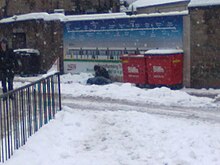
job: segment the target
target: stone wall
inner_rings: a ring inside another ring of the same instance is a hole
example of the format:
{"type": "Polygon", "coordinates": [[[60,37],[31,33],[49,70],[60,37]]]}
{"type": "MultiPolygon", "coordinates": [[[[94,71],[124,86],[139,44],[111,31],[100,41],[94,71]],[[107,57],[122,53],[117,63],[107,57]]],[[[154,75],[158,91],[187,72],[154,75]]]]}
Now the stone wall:
{"type": "Polygon", "coordinates": [[[191,55],[191,87],[200,88],[205,87],[210,88],[208,87],[219,88],[220,86],[220,16],[220,6],[211,6],[213,7],[190,8],[190,23],[191,25],[190,36],[191,45],[190,43],[191,55]]]}
{"type": "Polygon", "coordinates": [[[0,18],[14,16],[12,15],[16,15],[34,12],[46,12],[50,13],[54,12],[54,9],[64,9],[66,15],[67,14],[79,14],[93,12],[98,13],[102,13],[107,12],[112,9],[113,12],[118,12],[119,10],[120,5],[119,0],[51,0],[1,0],[0,3],[0,18]]]}
{"type": "MultiPolygon", "coordinates": [[[[39,50],[41,54],[41,59],[40,57],[41,63],[41,71],[45,71],[49,69],[59,56],[61,61],[63,57],[63,49],[62,45],[63,41],[62,40],[63,36],[62,32],[63,32],[60,21],[53,21],[35,20],[30,20],[26,21],[21,21],[17,22],[0,24],[0,37],[7,37],[9,41],[9,46],[12,47],[14,34],[19,33],[25,34],[26,38],[26,47],[24,48],[32,48],[37,49],[39,50]]],[[[62,65],[61,67],[60,65],[61,69],[62,71],[62,65]]],[[[22,48],[24,47],[19,47],[22,48]]]]}
{"type": "Polygon", "coordinates": [[[7,13],[8,16],[11,16],[19,14],[23,14],[33,12],[48,12],[50,13],[54,11],[54,9],[64,9],[67,11],[71,11],[72,9],[75,5],[75,1],[69,0],[52,0],[54,1],[46,0],[8,0],[7,13]]]}
{"type": "Polygon", "coordinates": [[[5,9],[3,8],[7,5],[6,4],[4,0],[0,0],[0,18],[4,17],[4,13],[5,15],[4,11],[5,9]]]}

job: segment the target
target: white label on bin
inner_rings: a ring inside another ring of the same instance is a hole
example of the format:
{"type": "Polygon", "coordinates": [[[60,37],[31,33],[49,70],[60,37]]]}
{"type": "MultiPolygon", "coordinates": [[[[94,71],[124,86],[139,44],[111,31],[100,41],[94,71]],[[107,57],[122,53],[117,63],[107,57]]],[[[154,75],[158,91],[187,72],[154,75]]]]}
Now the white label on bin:
{"type": "Polygon", "coordinates": [[[128,68],[128,72],[131,73],[139,73],[138,68],[129,66],[128,68]]]}
{"type": "Polygon", "coordinates": [[[153,66],[153,72],[160,73],[164,73],[165,71],[163,70],[165,69],[160,66],[153,66]]]}
{"type": "Polygon", "coordinates": [[[155,75],[152,77],[157,78],[164,78],[164,75],[155,75]]]}

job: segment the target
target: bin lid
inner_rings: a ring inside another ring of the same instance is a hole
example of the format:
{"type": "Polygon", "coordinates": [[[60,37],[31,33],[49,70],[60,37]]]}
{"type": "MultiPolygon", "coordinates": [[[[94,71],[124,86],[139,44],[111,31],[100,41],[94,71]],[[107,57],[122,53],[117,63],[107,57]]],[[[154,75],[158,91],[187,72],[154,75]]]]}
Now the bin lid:
{"type": "Polygon", "coordinates": [[[136,57],[134,58],[140,57],[140,58],[145,56],[142,54],[124,54],[120,56],[123,57],[136,57]]]}
{"type": "Polygon", "coordinates": [[[40,54],[39,50],[35,49],[15,49],[14,52],[17,53],[21,54],[22,55],[30,55],[31,54],[40,55],[40,54]]]}
{"type": "Polygon", "coordinates": [[[155,55],[153,54],[157,55],[157,54],[161,55],[165,54],[163,55],[170,54],[174,54],[183,53],[183,50],[181,49],[151,49],[147,51],[146,50],[145,55],[155,55]]]}

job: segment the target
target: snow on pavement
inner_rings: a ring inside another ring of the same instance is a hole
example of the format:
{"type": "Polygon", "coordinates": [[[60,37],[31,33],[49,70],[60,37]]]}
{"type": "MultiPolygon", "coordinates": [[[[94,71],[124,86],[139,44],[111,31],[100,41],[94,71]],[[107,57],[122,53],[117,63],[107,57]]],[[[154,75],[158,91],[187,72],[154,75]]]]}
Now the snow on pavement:
{"type": "MultiPolygon", "coordinates": [[[[135,111],[126,111],[114,104],[115,112],[107,108],[101,111],[89,106],[84,109],[73,108],[63,105],[63,110],[57,113],[56,118],[41,128],[38,132],[28,139],[27,144],[16,151],[10,160],[5,163],[7,165],[95,165],[199,165],[220,165],[220,141],[219,122],[191,119],[172,117],[164,115],[158,115],[135,111]]],[[[143,89],[137,88],[133,85],[128,83],[115,83],[103,86],[89,85],[85,84],[87,78],[93,76],[86,74],[74,75],[68,74],[61,76],[61,86],[63,95],[70,95],[74,97],[90,96],[126,100],[133,102],[143,102],[151,104],[155,104],[171,106],[175,105],[182,106],[215,108],[219,108],[219,102],[214,102],[212,98],[190,96],[185,91],[177,90],[174,91],[167,88],[143,89]]]]}
{"type": "Polygon", "coordinates": [[[220,134],[219,130],[220,124],[199,121],[190,119],[172,118],[165,116],[150,115],[146,113],[137,112],[113,111],[85,111],[69,108],[64,106],[63,111],[58,113],[55,120],[52,121],[28,140],[27,144],[15,153],[11,160],[4,164],[9,165],[68,165],[122,165],[182,165],[216,165],[220,164],[220,139],[219,141],[220,134]]]}

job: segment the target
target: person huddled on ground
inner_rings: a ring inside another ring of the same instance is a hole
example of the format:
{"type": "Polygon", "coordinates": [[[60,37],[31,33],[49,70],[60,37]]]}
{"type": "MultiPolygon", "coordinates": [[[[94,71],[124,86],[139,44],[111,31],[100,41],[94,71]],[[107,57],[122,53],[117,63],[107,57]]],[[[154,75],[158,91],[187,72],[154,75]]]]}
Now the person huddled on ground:
{"type": "Polygon", "coordinates": [[[4,93],[9,92],[7,91],[13,90],[13,83],[14,75],[17,64],[16,65],[17,59],[16,61],[15,55],[13,51],[13,50],[8,48],[8,42],[6,38],[2,38],[0,41],[0,70],[3,92],[4,93]]]}
{"type": "Polygon", "coordinates": [[[94,68],[95,73],[95,77],[91,78],[90,77],[87,81],[87,84],[91,84],[102,85],[108,84],[113,82],[110,79],[110,77],[108,71],[103,67],[99,65],[95,65],[94,68]]]}
{"type": "Polygon", "coordinates": [[[109,74],[107,70],[103,67],[98,65],[95,65],[94,68],[95,73],[95,77],[103,77],[109,79],[109,74]]]}

